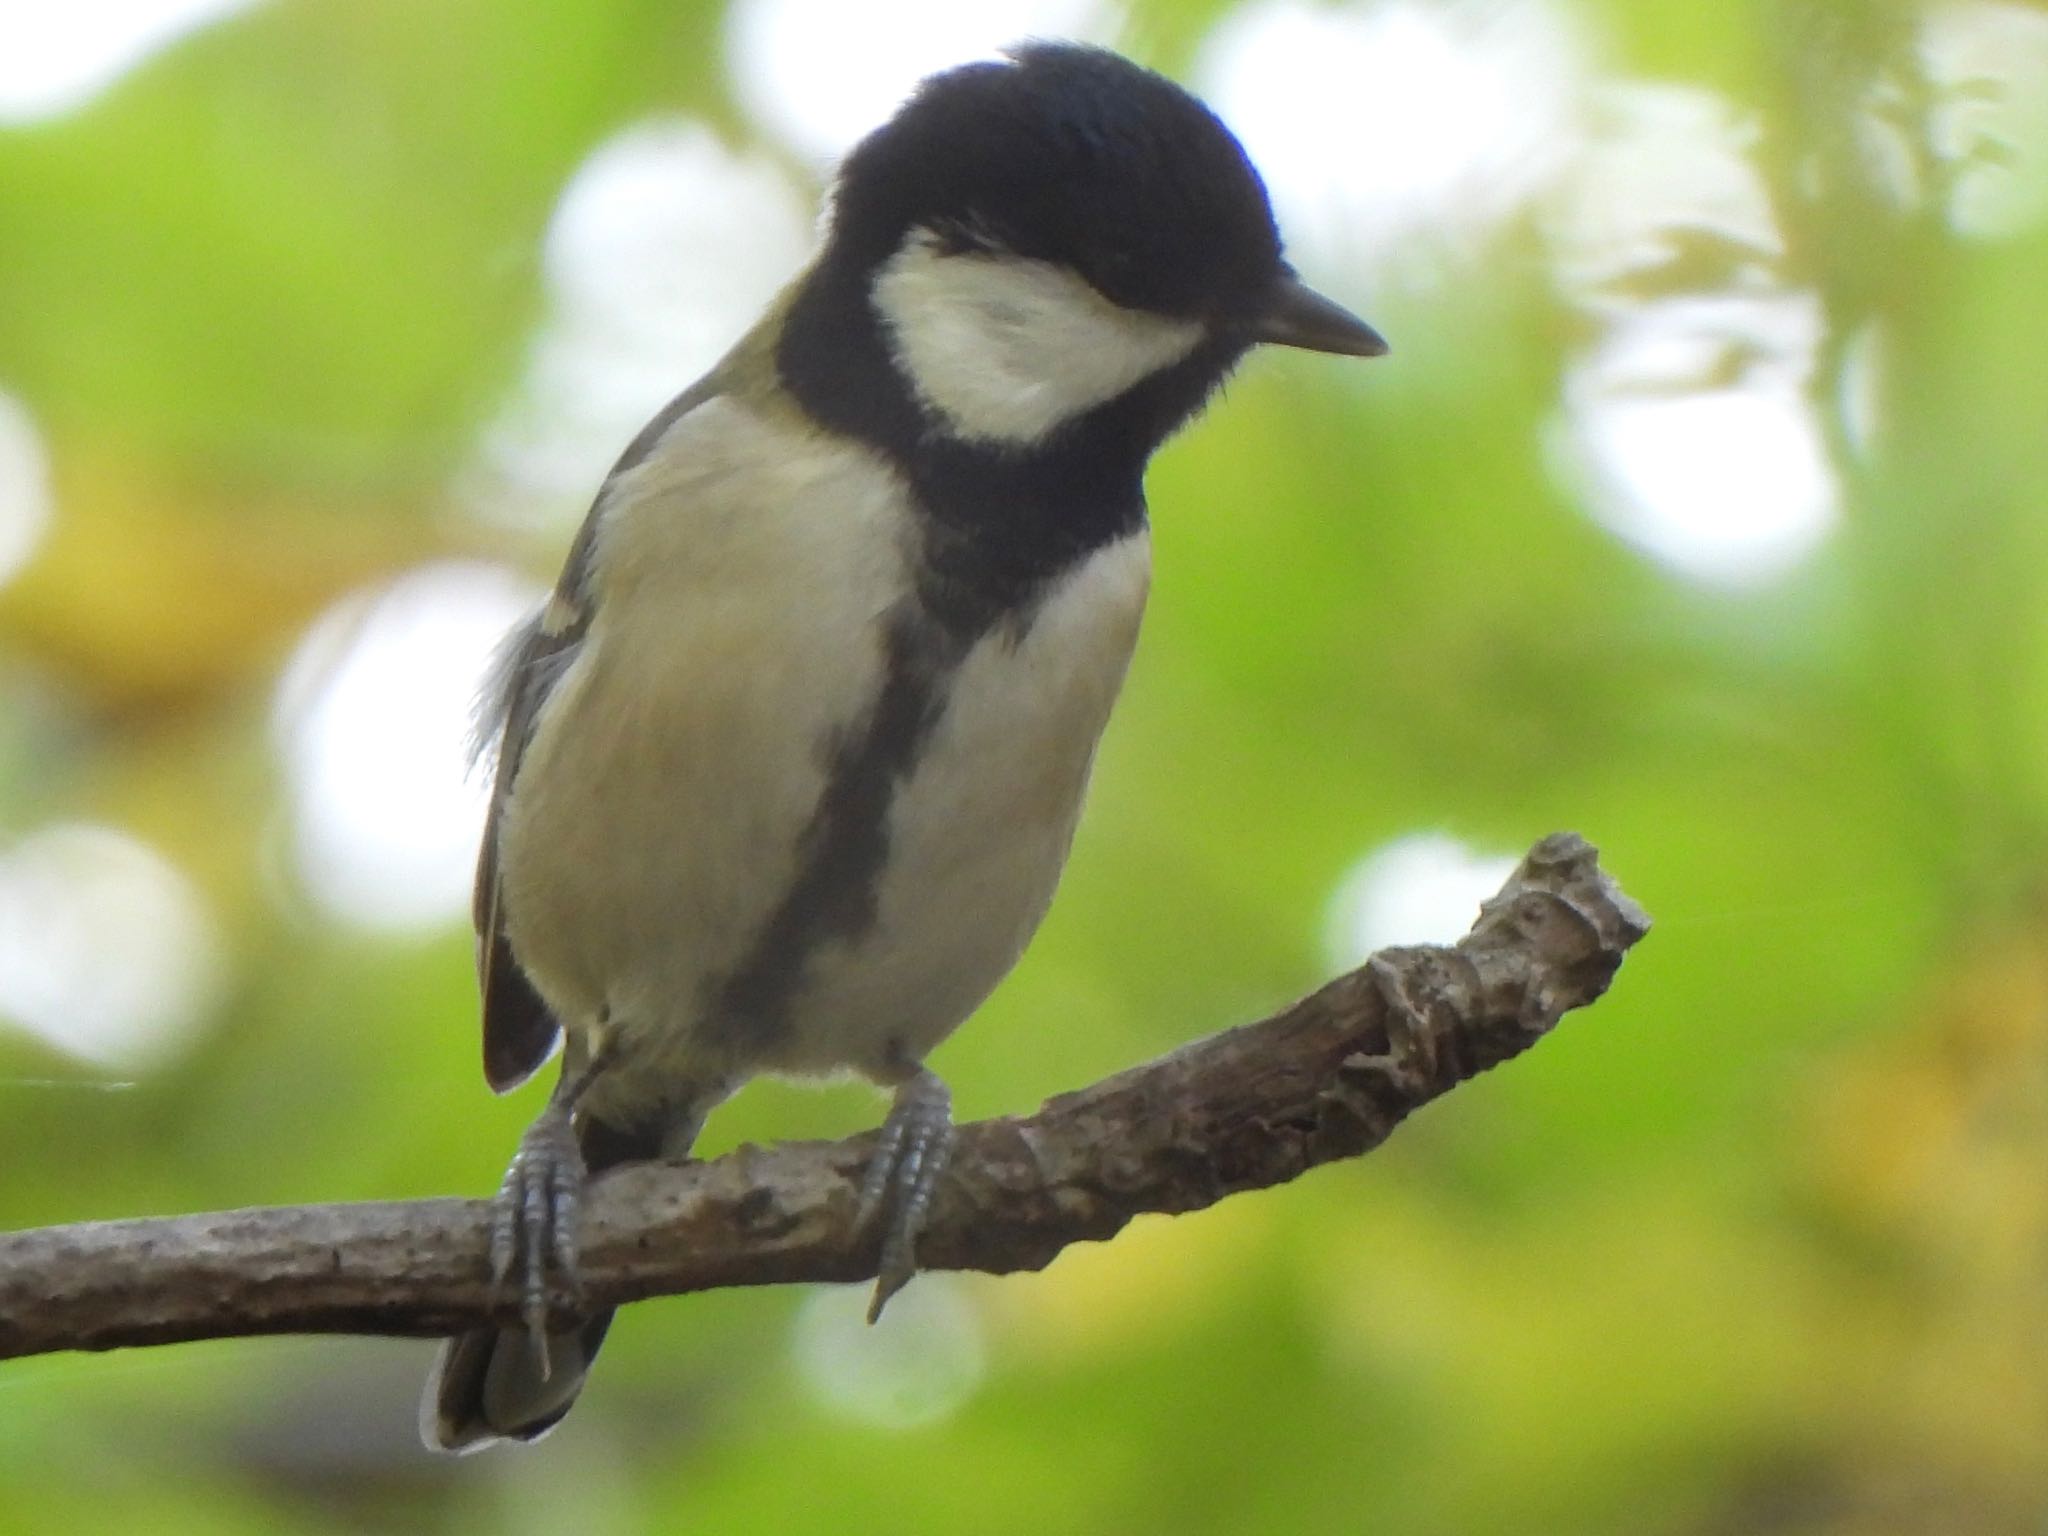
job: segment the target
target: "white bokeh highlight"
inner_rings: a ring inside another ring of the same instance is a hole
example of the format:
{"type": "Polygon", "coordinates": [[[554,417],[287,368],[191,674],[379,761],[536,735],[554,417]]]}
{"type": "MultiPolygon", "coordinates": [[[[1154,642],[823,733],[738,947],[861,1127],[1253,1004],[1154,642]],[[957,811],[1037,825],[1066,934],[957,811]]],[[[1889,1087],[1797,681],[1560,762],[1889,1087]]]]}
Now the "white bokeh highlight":
{"type": "Polygon", "coordinates": [[[514,523],[581,516],[610,465],[647,420],[723,354],[802,264],[812,244],[810,199],[767,159],[727,149],[707,127],[686,118],[665,117],[629,127],[593,152],[566,186],[548,227],[542,255],[549,307],[517,391],[485,435],[479,460],[464,477],[459,497],[482,517],[514,523]]]}
{"type": "MultiPolygon", "coordinates": [[[[1812,389],[1824,321],[1812,294],[1783,287],[1776,272],[1784,247],[1765,183],[1750,157],[1758,136],[1755,123],[1715,93],[1682,85],[1615,84],[1596,93],[1588,144],[1546,204],[1546,234],[1560,288],[1597,323],[1597,337],[1570,362],[1546,447],[1555,472],[1597,522],[1681,578],[1726,589],[1762,585],[1793,573],[1825,540],[1840,519],[1840,490],[1812,389]]],[[[1864,391],[1856,430],[1866,438],[1877,430],[1874,392],[1864,391]]]]}
{"type": "Polygon", "coordinates": [[[1594,517],[1616,535],[1682,577],[1724,588],[1750,587],[1780,578],[1802,565],[1839,522],[1839,487],[1806,386],[1806,369],[1820,320],[1811,302],[1787,298],[1749,302],[1674,301],[1653,305],[1614,326],[1603,341],[1572,364],[1565,379],[1563,420],[1550,445],[1559,471],[1594,517]],[[1769,349],[1738,363],[1727,384],[1708,385],[1741,347],[1769,349]]]}
{"type": "Polygon", "coordinates": [[[7,582],[34,553],[52,516],[52,496],[48,458],[40,435],[24,404],[0,390],[0,583],[7,582]]]}
{"type": "Polygon", "coordinates": [[[885,121],[926,75],[961,63],[996,56],[1004,47],[1035,37],[1111,42],[1122,26],[1123,9],[1111,0],[981,0],[969,6],[954,0],[867,0],[858,6],[839,0],[738,0],[728,15],[727,59],[739,101],[762,126],[821,171],[836,162],[859,138],[885,121]]]}
{"type": "Polygon", "coordinates": [[[837,1415],[881,1428],[906,1429],[936,1423],[952,1415],[971,1398],[985,1377],[987,1353],[982,1319],[956,1278],[942,1273],[925,1273],[892,1300],[882,1318],[871,1327],[865,1319],[871,1291],[865,1286],[818,1287],[808,1296],[795,1318],[791,1348],[799,1378],[817,1402],[837,1415]]]}
{"type": "Polygon", "coordinates": [[[322,907],[347,921],[386,931],[428,927],[452,921],[467,909],[487,787],[469,768],[468,749],[474,702],[492,649],[541,598],[539,587],[503,567],[450,561],[416,569],[379,591],[349,598],[320,618],[297,650],[281,683],[273,721],[290,780],[292,844],[297,868],[308,891],[322,907]]]}
{"type": "MultiPolygon", "coordinates": [[[[1425,284],[1449,252],[1468,255],[1562,172],[1578,140],[1577,119],[1591,64],[1571,11],[1547,0],[1391,0],[1335,6],[1300,0],[1255,0],[1226,16],[1205,44],[1194,72],[1196,88],[1240,137],[1267,184],[1289,243],[1315,267],[1357,268],[1425,284]]],[[[1360,296],[1338,273],[1316,270],[1317,282],[1341,295],[1360,296]]]]}
{"type": "Polygon", "coordinates": [[[1886,335],[1877,322],[1871,321],[1858,328],[1844,343],[1834,406],[1842,425],[1846,446],[1861,457],[1869,453],[1880,428],[1886,383],[1886,335]]]}
{"type": "Polygon", "coordinates": [[[2048,215],[2048,13],[2037,7],[2003,3],[1966,3],[1937,7],[1926,20],[1921,37],[1921,58],[1938,100],[1930,124],[1936,154],[1953,166],[1945,212],[1950,227],[1966,237],[1991,238],[2018,233],[2048,215]]]}
{"type": "Polygon", "coordinates": [[[66,0],[43,5],[30,0],[8,0],[0,6],[0,127],[25,125],[64,114],[86,105],[155,52],[196,29],[251,7],[257,0],[66,0]]]}
{"type": "Polygon", "coordinates": [[[1483,901],[1497,892],[1517,863],[1514,857],[1483,852],[1446,833],[1426,832],[1403,836],[1369,853],[1342,878],[1328,903],[1324,926],[1325,959],[1333,969],[1349,969],[1377,950],[1392,945],[1453,943],[1469,930],[1483,901]]]}
{"type": "Polygon", "coordinates": [[[1759,124],[1712,90],[1686,85],[1610,80],[1594,87],[1587,106],[1587,136],[1544,205],[1548,239],[1560,277],[1572,292],[1599,300],[1598,286],[1683,258],[1687,241],[1705,234],[1722,245],[1735,278],[1751,286],[1765,286],[1784,247],[1767,187],[1750,158],[1760,136],[1759,124]]]}
{"type": "Polygon", "coordinates": [[[221,968],[218,936],[196,890],[182,872],[150,847],[122,831],[94,823],[64,823],[40,829],[0,852],[0,1019],[73,1056],[103,1067],[133,1069],[161,1061],[180,1044],[217,997],[221,968]]]}

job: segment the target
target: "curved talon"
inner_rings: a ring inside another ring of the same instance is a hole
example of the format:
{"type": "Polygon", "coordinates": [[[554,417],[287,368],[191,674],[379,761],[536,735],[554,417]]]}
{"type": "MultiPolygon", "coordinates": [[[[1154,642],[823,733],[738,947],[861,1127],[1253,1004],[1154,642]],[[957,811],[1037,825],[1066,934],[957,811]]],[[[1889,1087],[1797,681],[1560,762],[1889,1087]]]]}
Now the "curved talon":
{"type": "Polygon", "coordinates": [[[519,1277],[520,1319],[534,1363],[544,1380],[552,1375],[548,1336],[551,1290],[557,1282],[580,1307],[584,1296],[578,1265],[578,1218],[585,1177],[584,1162],[574,1134],[569,1103],[557,1097],[525,1133],[494,1202],[490,1242],[491,1300],[500,1299],[516,1268],[519,1277]]]}
{"type": "Polygon", "coordinates": [[[525,1251],[521,1316],[527,1327],[537,1333],[544,1333],[547,1320],[547,1284],[546,1263],[551,1212],[547,1203],[545,1183],[529,1169],[522,1169],[521,1188],[521,1234],[525,1251]]]}
{"type": "Polygon", "coordinates": [[[867,1167],[860,1192],[855,1221],[857,1230],[865,1231],[887,1200],[907,1127],[894,1109],[879,1132],[876,1149],[867,1167]]]}
{"type": "Polygon", "coordinates": [[[494,1306],[502,1299],[505,1283],[509,1277],[518,1251],[518,1229],[517,1208],[512,1192],[517,1166],[515,1161],[493,1202],[489,1248],[491,1281],[487,1297],[494,1306]]]}
{"type": "Polygon", "coordinates": [[[579,1152],[573,1162],[558,1162],[550,1166],[549,1212],[550,1252],[555,1270],[565,1283],[572,1299],[580,1309],[586,1298],[580,1270],[579,1211],[585,1176],[584,1164],[579,1152]]]}
{"type": "Polygon", "coordinates": [[[950,1091],[931,1071],[922,1069],[900,1087],[863,1180],[856,1220],[863,1231],[886,1203],[892,1208],[882,1239],[876,1286],[867,1316],[870,1323],[877,1321],[887,1303],[916,1273],[916,1244],[929,1212],[931,1201],[950,1154],[952,1135],[950,1091]]]}

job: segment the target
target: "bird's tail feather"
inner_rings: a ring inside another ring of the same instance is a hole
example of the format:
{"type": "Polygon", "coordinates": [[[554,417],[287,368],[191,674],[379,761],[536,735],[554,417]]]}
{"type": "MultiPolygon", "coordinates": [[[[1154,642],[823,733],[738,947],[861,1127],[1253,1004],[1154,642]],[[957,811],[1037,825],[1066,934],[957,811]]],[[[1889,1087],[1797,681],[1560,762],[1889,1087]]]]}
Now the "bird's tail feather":
{"type": "MultiPolygon", "coordinates": [[[[551,1430],[573,1405],[612,1321],[614,1309],[605,1309],[566,1330],[548,1332],[545,1352],[537,1351],[527,1330],[518,1327],[474,1330],[447,1340],[438,1354],[423,1395],[420,1429],[427,1446],[460,1454],[505,1440],[533,1441],[551,1430]]],[[[588,1177],[624,1163],[686,1154],[703,1114],[699,1111],[627,1130],[593,1118],[578,1119],[577,1136],[588,1177]]]]}
{"type": "Polygon", "coordinates": [[[551,1430],[572,1407],[613,1317],[609,1308],[569,1330],[548,1333],[545,1370],[526,1330],[518,1328],[474,1330],[445,1341],[438,1356],[422,1403],[421,1433],[428,1444],[453,1453],[464,1453],[504,1439],[531,1441],[551,1430]]]}

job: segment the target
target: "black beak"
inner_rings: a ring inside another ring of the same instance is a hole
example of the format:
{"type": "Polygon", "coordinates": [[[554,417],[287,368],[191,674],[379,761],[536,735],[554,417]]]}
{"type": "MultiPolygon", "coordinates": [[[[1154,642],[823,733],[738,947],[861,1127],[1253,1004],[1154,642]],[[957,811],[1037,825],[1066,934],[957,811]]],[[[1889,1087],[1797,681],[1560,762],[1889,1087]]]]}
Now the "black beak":
{"type": "Polygon", "coordinates": [[[1332,354],[1362,357],[1381,356],[1389,351],[1388,343],[1377,331],[1344,308],[1312,290],[1291,273],[1283,277],[1274,290],[1264,315],[1254,324],[1254,341],[1332,354]]]}

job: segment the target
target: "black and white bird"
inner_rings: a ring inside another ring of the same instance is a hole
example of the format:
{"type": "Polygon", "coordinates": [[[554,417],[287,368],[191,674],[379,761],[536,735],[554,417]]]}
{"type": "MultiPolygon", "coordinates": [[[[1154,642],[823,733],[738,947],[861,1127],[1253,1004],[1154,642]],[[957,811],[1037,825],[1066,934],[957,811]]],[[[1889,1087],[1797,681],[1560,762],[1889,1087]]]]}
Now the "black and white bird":
{"type": "Polygon", "coordinates": [[[522,1142],[498,1198],[493,1268],[521,1288],[525,1327],[471,1332],[444,1345],[422,1412],[428,1443],[451,1451],[543,1434],[570,1408],[610,1317],[548,1331],[549,1292],[574,1274],[577,1201],[586,1175],[632,1160],[685,1158],[708,1112],[754,1074],[860,1074],[896,1093],[863,1201],[885,1225],[876,1306],[905,1281],[950,1135],[949,1094],[923,1061],[1010,971],[1046,911],[1068,853],[1095,749],[1131,656],[1149,581],[1146,462],[1258,342],[1366,357],[1386,350],[1373,329],[1300,283],[1285,259],[1264,187],[1236,139],[1206,107],[1170,81],[1101,49],[1043,42],[934,76],[843,162],[819,254],[726,357],[647,424],[604,481],[546,608],[510,637],[485,705],[497,765],[476,886],[486,1079],[499,1092],[523,1081],[564,1041],[562,1084],[522,1142]]]}

